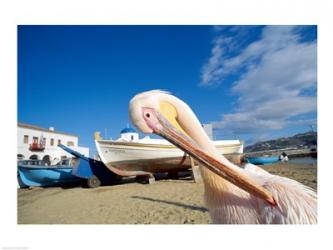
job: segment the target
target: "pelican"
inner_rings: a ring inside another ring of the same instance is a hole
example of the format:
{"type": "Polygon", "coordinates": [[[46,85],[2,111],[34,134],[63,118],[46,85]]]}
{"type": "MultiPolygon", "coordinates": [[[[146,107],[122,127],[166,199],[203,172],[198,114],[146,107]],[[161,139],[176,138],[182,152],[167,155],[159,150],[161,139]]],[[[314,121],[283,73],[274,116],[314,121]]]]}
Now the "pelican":
{"type": "Polygon", "coordinates": [[[167,92],[156,90],[139,93],[131,99],[129,106],[129,115],[134,125],[144,133],[154,133],[163,137],[187,153],[199,162],[205,190],[204,194],[205,202],[210,214],[213,223],[218,224],[317,224],[317,195],[315,191],[294,180],[274,175],[252,164],[247,164],[243,169],[229,161],[219,153],[203,129],[198,119],[189,106],[181,100],[167,92]]]}

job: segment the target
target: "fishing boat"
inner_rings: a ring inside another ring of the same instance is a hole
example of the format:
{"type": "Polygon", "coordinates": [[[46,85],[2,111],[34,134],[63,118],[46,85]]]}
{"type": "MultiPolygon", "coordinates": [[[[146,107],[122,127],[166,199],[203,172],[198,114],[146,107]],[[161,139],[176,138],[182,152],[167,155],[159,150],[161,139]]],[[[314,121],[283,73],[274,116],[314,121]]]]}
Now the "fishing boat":
{"type": "Polygon", "coordinates": [[[80,181],[80,180],[85,181],[88,187],[93,188],[103,185],[110,184],[115,178],[115,174],[113,173],[100,161],[87,157],[80,153],[72,149],[61,144],[57,145],[74,157],[68,159],[59,161],[57,164],[49,165],[45,162],[41,160],[27,160],[18,162],[18,179],[20,187],[41,186],[47,186],[69,182],[80,181]]]}
{"type": "Polygon", "coordinates": [[[28,160],[18,161],[18,172],[19,182],[21,187],[40,186],[49,186],[61,183],[67,182],[71,182],[80,181],[81,179],[73,175],[72,174],[72,170],[75,163],[72,159],[68,159],[64,160],[60,160],[57,164],[53,165],[48,165],[44,161],[40,160],[28,160]]]}
{"type": "Polygon", "coordinates": [[[87,157],[80,153],[72,149],[61,144],[57,145],[65,151],[73,156],[76,162],[73,167],[71,173],[75,176],[87,181],[86,182],[87,186],[91,188],[95,188],[101,185],[107,185],[112,183],[116,178],[115,174],[108,169],[101,161],[87,157]]]}
{"type": "MultiPolygon", "coordinates": [[[[193,160],[185,153],[164,139],[158,139],[147,137],[139,139],[138,135],[133,129],[127,128],[122,131],[120,139],[114,140],[106,140],[101,137],[99,133],[95,133],[95,143],[98,154],[102,162],[113,172],[121,176],[130,176],[151,175],[154,173],[159,173],[166,172],[170,174],[190,169],[193,164],[193,160]]],[[[218,150],[227,157],[235,159],[240,157],[243,152],[243,143],[239,140],[222,140],[214,142],[218,150]]]]}
{"type": "Polygon", "coordinates": [[[280,158],[278,157],[280,156],[263,156],[261,157],[246,157],[247,162],[251,163],[252,164],[259,165],[272,164],[278,162],[280,158]]]}

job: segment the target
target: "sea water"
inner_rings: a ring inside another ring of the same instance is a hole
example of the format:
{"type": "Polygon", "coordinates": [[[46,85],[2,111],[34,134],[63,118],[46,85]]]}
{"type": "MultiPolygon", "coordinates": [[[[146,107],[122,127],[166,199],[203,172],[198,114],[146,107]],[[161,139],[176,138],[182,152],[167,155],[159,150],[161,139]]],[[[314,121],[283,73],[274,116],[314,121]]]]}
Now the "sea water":
{"type": "Polygon", "coordinates": [[[293,158],[289,158],[289,159],[288,163],[292,163],[307,164],[317,164],[317,160],[316,158],[308,157],[297,157],[293,158]]]}

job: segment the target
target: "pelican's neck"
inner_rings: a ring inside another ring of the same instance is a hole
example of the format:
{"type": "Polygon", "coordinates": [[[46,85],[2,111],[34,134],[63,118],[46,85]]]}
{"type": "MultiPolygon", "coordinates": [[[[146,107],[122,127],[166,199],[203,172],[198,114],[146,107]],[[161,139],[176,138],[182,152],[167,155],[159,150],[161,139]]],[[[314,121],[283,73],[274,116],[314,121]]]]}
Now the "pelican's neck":
{"type": "Polygon", "coordinates": [[[210,139],[204,130],[201,124],[196,116],[188,105],[179,99],[172,96],[169,96],[173,99],[172,102],[175,106],[178,114],[177,119],[178,122],[184,130],[201,148],[203,150],[208,154],[218,160],[226,166],[233,169],[239,170],[239,168],[228,160],[219,152],[214,144],[210,139]]]}
{"type": "MultiPolygon", "coordinates": [[[[228,160],[219,152],[214,144],[207,135],[198,119],[189,106],[178,98],[169,95],[167,100],[174,105],[177,111],[177,120],[179,124],[188,135],[196,142],[199,147],[209,155],[214,158],[218,160],[224,165],[238,172],[242,170],[239,167],[235,165],[228,160]]],[[[207,168],[205,167],[200,167],[201,172],[205,189],[205,197],[207,204],[217,204],[221,197],[226,193],[232,193],[236,186],[230,182],[216,174],[207,168]]]]}

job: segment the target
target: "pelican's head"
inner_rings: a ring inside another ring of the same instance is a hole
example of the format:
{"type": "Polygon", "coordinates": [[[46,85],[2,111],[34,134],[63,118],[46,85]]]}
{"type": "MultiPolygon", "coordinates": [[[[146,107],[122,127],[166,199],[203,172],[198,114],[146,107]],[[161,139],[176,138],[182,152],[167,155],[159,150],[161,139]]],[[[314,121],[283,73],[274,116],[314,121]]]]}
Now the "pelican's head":
{"type": "Polygon", "coordinates": [[[140,130],[144,133],[154,133],[154,126],[159,126],[154,116],[149,117],[151,113],[154,113],[160,109],[160,96],[163,92],[155,91],[150,91],[146,92],[136,95],[130,102],[129,111],[129,115],[131,119],[133,124],[140,130]],[[152,121],[154,118],[155,124],[152,121]]]}
{"type": "Polygon", "coordinates": [[[275,201],[271,193],[265,189],[249,177],[242,174],[228,161],[224,158],[221,158],[219,153],[204,131],[198,119],[188,105],[179,99],[166,92],[155,90],[144,92],[137,95],[130,101],[129,112],[130,117],[134,125],[140,130],[145,133],[154,133],[160,135],[170,142],[190,155],[203,165],[216,174],[227,180],[246,191],[267,201],[271,204],[275,206],[275,201]]]}
{"type": "Polygon", "coordinates": [[[157,90],[153,90],[137,94],[130,102],[129,111],[129,115],[134,125],[140,130],[145,133],[155,133],[159,134],[163,129],[163,122],[166,122],[174,128],[186,134],[182,127],[179,123],[179,116],[178,111],[181,105],[182,106],[190,110],[188,106],[183,102],[177,98],[171,95],[167,92],[157,90]]]}

